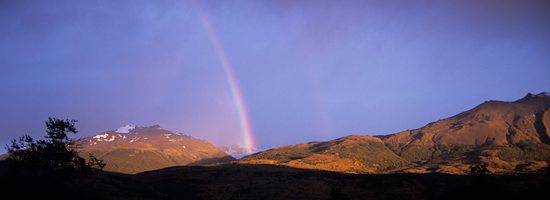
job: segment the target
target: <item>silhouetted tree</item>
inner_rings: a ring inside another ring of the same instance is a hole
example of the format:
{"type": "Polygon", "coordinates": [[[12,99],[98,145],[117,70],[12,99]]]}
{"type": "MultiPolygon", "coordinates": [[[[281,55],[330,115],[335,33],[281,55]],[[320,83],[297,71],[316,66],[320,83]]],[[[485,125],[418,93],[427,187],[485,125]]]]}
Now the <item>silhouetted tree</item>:
{"type": "Polygon", "coordinates": [[[477,175],[481,175],[488,174],[489,172],[488,168],[488,164],[486,163],[481,163],[483,164],[475,165],[470,167],[470,174],[477,175]]]}
{"type": "Polygon", "coordinates": [[[8,161],[12,163],[13,168],[18,171],[22,171],[26,173],[49,173],[53,172],[64,173],[70,173],[75,172],[84,173],[88,173],[96,171],[101,171],[105,166],[104,162],[91,155],[89,161],[79,156],[77,151],[75,150],[76,146],[72,140],[68,138],[67,133],[77,134],[75,126],[76,120],[62,120],[50,117],[46,122],[47,132],[44,140],[39,140],[35,141],[31,136],[25,135],[19,138],[19,140],[13,140],[11,144],[7,148],[9,155],[8,161]]]}

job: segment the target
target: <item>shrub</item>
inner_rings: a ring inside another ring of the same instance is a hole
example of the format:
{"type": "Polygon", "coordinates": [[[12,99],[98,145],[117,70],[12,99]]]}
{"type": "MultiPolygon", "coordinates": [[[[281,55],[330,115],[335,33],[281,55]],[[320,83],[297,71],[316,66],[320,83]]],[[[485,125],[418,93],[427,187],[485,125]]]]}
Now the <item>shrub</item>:
{"type": "Polygon", "coordinates": [[[87,161],[83,158],[79,156],[77,151],[75,150],[76,146],[72,140],[68,138],[67,133],[77,134],[75,126],[76,120],[62,120],[50,117],[46,122],[47,132],[44,140],[34,140],[31,136],[25,135],[19,138],[19,140],[13,140],[11,144],[7,148],[9,155],[8,161],[10,162],[12,171],[34,174],[65,173],[88,173],[96,171],[101,171],[105,166],[104,162],[90,154],[90,159],[87,161]]]}

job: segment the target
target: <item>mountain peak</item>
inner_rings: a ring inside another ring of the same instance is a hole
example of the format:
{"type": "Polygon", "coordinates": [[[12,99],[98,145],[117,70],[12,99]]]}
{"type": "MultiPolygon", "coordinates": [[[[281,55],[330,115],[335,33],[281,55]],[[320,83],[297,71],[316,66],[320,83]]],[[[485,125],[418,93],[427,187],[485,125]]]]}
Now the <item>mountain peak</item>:
{"type": "Polygon", "coordinates": [[[542,98],[550,98],[550,93],[546,92],[542,92],[540,93],[535,95],[535,94],[529,93],[522,99],[527,99],[542,98]]]}
{"type": "Polygon", "coordinates": [[[138,131],[145,131],[152,130],[152,131],[156,130],[160,130],[162,129],[160,125],[145,126],[129,125],[125,125],[123,126],[118,128],[115,132],[118,133],[128,133],[138,131]]]}
{"type": "Polygon", "coordinates": [[[537,95],[537,96],[550,97],[550,93],[546,92],[542,92],[538,94],[537,95]]]}
{"type": "Polygon", "coordinates": [[[194,138],[190,136],[160,128],[160,125],[148,126],[125,125],[119,128],[115,131],[106,131],[96,135],[79,139],[76,143],[81,147],[80,152],[83,156],[89,153],[93,153],[108,164],[105,169],[109,171],[128,173],[136,173],[174,166],[191,164],[195,165],[229,161],[234,159],[220,149],[207,141],[194,138]]]}
{"type": "Polygon", "coordinates": [[[127,125],[123,126],[117,129],[115,132],[120,133],[128,133],[132,130],[136,128],[136,126],[134,125],[127,125]]]}

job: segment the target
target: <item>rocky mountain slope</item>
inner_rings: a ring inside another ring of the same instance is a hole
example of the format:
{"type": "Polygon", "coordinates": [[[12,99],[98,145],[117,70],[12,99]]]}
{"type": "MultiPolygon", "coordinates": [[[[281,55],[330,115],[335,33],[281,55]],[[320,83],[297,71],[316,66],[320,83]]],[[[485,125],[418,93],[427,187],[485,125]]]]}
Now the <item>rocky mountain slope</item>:
{"type": "Polygon", "coordinates": [[[530,94],[519,100],[512,102],[488,101],[470,110],[449,118],[437,121],[418,129],[404,131],[395,134],[379,136],[350,136],[326,142],[318,142],[281,147],[262,152],[243,158],[238,162],[257,164],[272,164],[304,168],[318,169],[347,172],[372,173],[396,172],[400,171],[411,172],[420,172],[467,173],[472,165],[487,163],[491,172],[498,173],[533,171],[545,167],[550,157],[550,95],[546,93],[541,93],[536,95],[530,94]]]}
{"type": "Polygon", "coordinates": [[[107,165],[105,169],[107,171],[126,173],[137,173],[145,171],[164,168],[172,166],[187,165],[197,165],[235,160],[219,148],[203,140],[196,139],[192,137],[162,129],[158,126],[144,127],[126,126],[114,131],[109,131],[90,137],[80,139],[75,142],[79,145],[79,152],[83,157],[87,157],[89,153],[103,160],[107,165]]]}
{"type": "Polygon", "coordinates": [[[249,156],[243,158],[238,162],[252,164],[281,164],[287,166],[301,168],[351,172],[364,173],[373,173],[401,168],[413,164],[408,161],[400,157],[388,148],[385,145],[381,139],[371,136],[362,136],[354,135],[326,142],[314,142],[303,144],[282,147],[265,151],[249,156]]]}

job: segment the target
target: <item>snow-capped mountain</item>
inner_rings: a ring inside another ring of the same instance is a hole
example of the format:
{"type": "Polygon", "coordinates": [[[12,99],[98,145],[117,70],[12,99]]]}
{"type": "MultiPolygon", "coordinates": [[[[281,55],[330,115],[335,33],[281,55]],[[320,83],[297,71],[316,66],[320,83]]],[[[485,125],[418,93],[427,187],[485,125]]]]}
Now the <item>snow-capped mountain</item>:
{"type": "Polygon", "coordinates": [[[259,152],[266,150],[268,149],[263,147],[257,148],[253,148],[255,149],[250,150],[247,148],[237,144],[233,144],[235,145],[225,146],[221,147],[226,153],[237,159],[259,152]]]}
{"type": "Polygon", "coordinates": [[[158,125],[147,127],[143,127],[132,125],[126,125],[114,131],[108,131],[89,137],[78,139],[77,143],[80,147],[79,151],[85,158],[90,153],[99,158],[104,160],[107,165],[105,170],[126,173],[136,173],[173,166],[184,165],[196,165],[235,160],[221,149],[204,140],[197,139],[190,136],[165,130],[158,125]]]}

